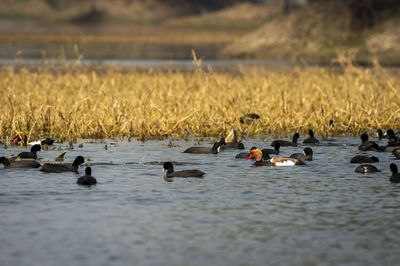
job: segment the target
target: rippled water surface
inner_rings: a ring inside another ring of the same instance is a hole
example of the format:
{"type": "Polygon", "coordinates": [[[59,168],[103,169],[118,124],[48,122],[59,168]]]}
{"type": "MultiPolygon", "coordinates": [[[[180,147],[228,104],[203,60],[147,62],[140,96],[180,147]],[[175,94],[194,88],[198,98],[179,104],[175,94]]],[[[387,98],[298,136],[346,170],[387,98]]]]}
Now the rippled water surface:
{"type": "MultiPolygon", "coordinates": [[[[0,169],[0,265],[247,265],[398,265],[400,261],[398,249],[400,245],[400,186],[389,183],[389,165],[395,158],[389,153],[359,152],[357,146],[359,139],[339,138],[330,143],[326,142],[314,147],[314,160],[305,166],[287,167],[252,167],[252,162],[234,158],[239,150],[222,151],[217,155],[183,154],[183,150],[196,142],[174,141],[175,147],[168,147],[169,141],[125,142],[107,141],[108,150],[104,150],[104,144],[83,141],[83,147],[68,151],[64,160],[71,161],[77,154],[91,159],[90,164],[99,184],[90,188],[78,186],[75,182],[79,175],[73,173],[45,174],[36,169],[0,169]],[[175,160],[183,164],[175,166],[175,170],[199,169],[207,173],[204,179],[175,179],[172,183],[162,180],[161,165],[146,162],[175,160]],[[364,175],[353,172],[357,165],[349,163],[351,157],[358,154],[377,155],[382,161],[376,165],[382,172],[364,175]]],[[[247,139],[244,146],[268,147],[270,142],[247,139]]],[[[60,151],[41,151],[39,156],[44,160],[54,158],[60,151]]],[[[2,145],[0,156],[10,156],[19,152],[20,148],[6,149],[2,145]]],[[[304,148],[300,147],[283,147],[281,154],[287,156],[304,148]]],[[[64,148],[67,144],[55,144],[64,148]]]]}

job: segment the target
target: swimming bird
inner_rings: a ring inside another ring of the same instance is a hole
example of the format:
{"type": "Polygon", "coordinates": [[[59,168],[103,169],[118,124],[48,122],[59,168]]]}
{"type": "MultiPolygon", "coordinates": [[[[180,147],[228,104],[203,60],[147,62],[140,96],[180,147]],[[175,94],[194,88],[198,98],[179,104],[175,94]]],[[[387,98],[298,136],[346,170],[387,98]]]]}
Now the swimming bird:
{"type": "Polygon", "coordinates": [[[354,157],[350,160],[350,163],[374,163],[379,162],[379,158],[378,158],[374,156],[371,157],[367,156],[358,155],[354,157]]]}
{"type": "Polygon", "coordinates": [[[281,144],[278,142],[277,141],[274,145],[274,149],[262,149],[262,153],[265,154],[279,154],[281,144]]]}
{"type": "Polygon", "coordinates": [[[77,183],[77,184],[82,185],[88,186],[95,185],[97,182],[96,177],[95,179],[92,175],[91,177],[91,167],[86,167],[85,171],[85,175],[78,178],[77,183]]]}
{"type": "Polygon", "coordinates": [[[381,171],[376,168],[376,167],[372,165],[366,165],[368,164],[364,165],[359,165],[355,170],[355,172],[362,173],[366,173],[379,172],[381,171]]]}
{"type": "Polygon", "coordinates": [[[21,152],[16,156],[22,159],[37,159],[37,152],[40,151],[41,151],[41,145],[37,144],[31,147],[31,151],[29,152],[21,152]]]}
{"type": "Polygon", "coordinates": [[[377,135],[379,139],[388,138],[388,135],[386,135],[388,134],[384,135],[382,130],[380,129],[377,130],[377,135]]]}
{"type": "Polygon", "coordinates": [[[297,141],[300,136],[299,133],[296,133],[293,135],[292,142],[284,140],[276,140],[271,143],[271,146],[275,146],[276,143],[279,143],[281,147],[282,146],[297,146],[297,141]]]}
{"type": "Polygon", "coordinates": [[[237,142],[230,142],[228,143],[224,141],[226,140],[224,140],[220,147],[222,149],[244,149],[244,145],[241,141],[237,142]]]}
{"type": "Polygon", "coordinates": [[[393,153],[397,159],[400,159],[400,148],[398,149],[396,149],[392,151],[392,155],[393,153]]]}
{"type": "Polygon", "coordinates": [[[174,168],[172,163],[170,162],[165,162],[163,166],[163,172],[166,171],[167,171],[166,176],[167,178],[178,177],[184,177],[182,178],[190,177],[194,177],[201,178],[206,174],[202,171],[195,169],[197,170],[188,170],[174,171],[174,168]]]}
{"type": "Polygon", "coordinates": [[[309,133],[309,135],[310,137],[304,140],[303,143],[312,144],[319,144],[319,140],[318,139],[314,137],[314,133],[310,128],[309,133]]]}
{"type": "Polygon", "coordinates": [[[185,150],[184,153],[188,153],[205,154],[215,154],[219,153],[221,146],[221,145],[225,143],[225,141],[226,140],[222,139],[219,141],[214,143],[213,147],[212,148],[206,147],[191,147],[185,150]]]}
{"type": "MultiPolygon", "coordinates": [[[[237,158],[244,158],[244,159],[248,157],[250,154],[250,152],[242,152],[238,154],[234,157],[237,158]]],[[[254,149],[256,149],[258,148],[254,146],[252,147],[251,147],[250,151],[254,149]]]]}
{"type": "Polygon", "coordinates": [[[369,141],[368,135],[365,133],[363,133],[360,138],[361,138],[362,142],[359,147],[359,150],[366,151],[368,150],[381,151],[382,149],[378,144],[372,141],[369,141]]]}
{"type": "Polygon", "coordinates": [[[290,154],[290,158],[293,158],[304,161],[304,160],[311,161],[313,160],[313,151],[310,147],[306,147],[305,149],[304,147],[304,153],[295,153],[291,155],[290,154]]]}
{"type": "Polygon", "coordinates": [[[398,172],[398,168],[396,164],[392,163],[391,165],[390,163],[390,167],[392,174],[392,176],[390,178],[390,182],[395,183],[400,183],[400,174],[398,172]]]}
{"type": "Polygon", "coordinates": [[[400,138],[396,136],[396,135],[392,129],[388,129],[387,131],[387,135],[389,140],[388,141],[388,146],[400,146],[400,138]]]}
{"type": "Polygon", "coordinates": [[[36,168],[40,167],[40,163],[37,161],[33,159],[28,159],[18,160],[11,162],[5,157],[0,157],[0,164],[3,164],[5,169],[12,168],[36,168]]]}
{"type": "Polygon", "coordinates": [[[268,154],[264,155],[266,157],[263,161],[263,156],[262,152],[258,149],[255,149],[251,151],[249,157],[245,159],[247,160],[253,158],[257,161],[253,165],[260,166],[266,165],[271,166],[288,166],[299,165],[303,165],[305,164],[303,161],[292,158],[282,158],[278,157],[270,158],[268,154]]]}
{"type": "Polygon", "coordinates": [[[50,138],[35,140],[30,139],[28,143],[27,137],[25,133],[21,131],[18,131],[15,137],[12,139],[11,144],[17,144],[22,143],[23,145],[27,145],[32,146],[37,144],[44,145],[53,145],[54,141],[54,139],[50,138]]]}
{"type": "Polygon", "coordinates": [[[71,165],[71,163],[46,163],[41,167],[40,171],[51,173],[58,173],[70,171],[78,173],[78,169],[79,165],[84,163],[84,157],[82,156],[77,156],[71,165]]]}

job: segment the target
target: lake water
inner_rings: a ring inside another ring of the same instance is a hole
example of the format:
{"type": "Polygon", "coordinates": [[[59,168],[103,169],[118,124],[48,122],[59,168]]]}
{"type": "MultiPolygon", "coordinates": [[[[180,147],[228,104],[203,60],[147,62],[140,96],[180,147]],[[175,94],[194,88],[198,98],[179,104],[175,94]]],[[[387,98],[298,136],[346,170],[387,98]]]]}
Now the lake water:
{"type": "MultiPolygon", "coordinates": [[[[238,150],[222,151],[217,155],[182,154],[183,149],[193,145],[195,141],[173,141],[174,147],[168,147],[169,140],[140,142],[106,141],[108,149],[104,150],[104,143],[92,143],[83,140],[83,147],[68,151],[64,159],[69,162],[79,154],[91,159],[90,164],[99,184],[90,188],[78,186],[75,182],[79,175],[73,173],[45,174],[36,169],[0,169],[0,257],[2,266],[15,265],[191,265],[398,265],[400,261],[398,250],[400,243],[400,185],[391,184],[389,165],[395,159],[391,153],[360,152],[358,148],[359,138],[337,138],[332,142],[325,142],[313,147],[315,160],[304,166],[286,167],[253,167],[252,162],[234,158],[238,150]],[[145,163],[166,160],[181,162],[174,170],[199,169],[207,173],[203,179],[177,178],[172,182],[164,181],[161,174],[162,165],[145,163]],[[353,172],[358,164],[349,164],[350,158],[358,154],[377,155],[381,161],[376,165],[382,172],[365,175],[353,172]]],[[[244,141],[246,150],[252,146],[268,147],[271,139],[267,142],[253,139],[244,141]]],[[[45,160],[55,158],[61,150],[41,151],[39,156],[45,160]]],[[[301,152],[304,146],[296,147],[281,147],[281,154],[287,156],[295,152],[301,152]]],[[[1,146],[0,156],[10,156],[19,152],[20,148],[6,149],[1,146]]],[[[55,144],[64,148],[68,144],[55,144]]],[[[203,140],[202,145],[211,145],[203,140]]]]}

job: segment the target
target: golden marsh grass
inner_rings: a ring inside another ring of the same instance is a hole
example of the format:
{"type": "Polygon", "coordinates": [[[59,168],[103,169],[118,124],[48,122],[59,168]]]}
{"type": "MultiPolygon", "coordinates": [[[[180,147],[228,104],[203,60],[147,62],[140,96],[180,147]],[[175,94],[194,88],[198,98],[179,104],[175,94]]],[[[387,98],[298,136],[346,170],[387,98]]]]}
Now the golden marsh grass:
{"type": "Polygon", "coordinates": [[[400,120],[400,83],[396,75],[390,74],[380,68],[366,69],[349,66],[342,69],[316,68],[311,67],[283,69],[273,71],[263,67],[240,67],[233,71],[215,71],[211,69],[129,69],[109,66],[101,71],[94,71],[84,67],[76,69],[66,67],[63,71],[56,71],[51,68],[43,67],[37,70],[6,68],[0,70],[0,106],[0,137],[4,141],[14,135],[17,130],[22,130],[35,137],[51,136],[62,140],[78,138],[127,138],[134,137],[144,139],[155,137],[172,136],[179,138],[224,136],[232,125],[237,129],[242,138],[253,136],[276,135],[290,136],[296,131],[304,134],[312,127],[318,136],[325,136],[330,118],[335,121],[334,134],[350,134],[357,135],[366,130],[374,130],[378,128],[398,128],[400,120]],[[239,116],[251,112],[259,114],[261,118],[250,124],[240,124],[239,116]]]}

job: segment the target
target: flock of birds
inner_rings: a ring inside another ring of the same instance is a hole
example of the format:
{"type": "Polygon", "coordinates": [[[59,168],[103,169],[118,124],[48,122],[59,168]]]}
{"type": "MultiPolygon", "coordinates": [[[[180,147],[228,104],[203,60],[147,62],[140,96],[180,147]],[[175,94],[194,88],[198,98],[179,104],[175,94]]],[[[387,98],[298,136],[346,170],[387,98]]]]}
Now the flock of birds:
{"type": "MultiPolygon", "coordinates": [[[[81,164],[85,163],[84,156],[77,156],[72,163],[65,163],[49,162],[42,164],[38,161],[37,152],[42,151],[42,145],[52,145],[54,140],[49,138],[35,142],[27,142],[27,137],[23,132],[19,132],[12,140],[12,144],[32,145],[30,152],[21,152],[17,156],[9,158],[4,157],[0,157],[0,164],[3,164],[5,169],[12,168],[37,168],[41,167],[40,171],[50,173],[73,172],[78,173],[78,169],[81,164]]],[[[255,166],[287,166],[304,165],[306,161],[313,161],[313,150],[309,147],[304,148],[304,153],[295,153],[287,157],[270,157],[270,155],[279,155],[281,147],[293,146],[297,147],[297,142],[300,137],[299,133],[294,133],[292,141],[282,140],[275,140],[270,144],[275,149],[259,149],[256,147],[252,147],[249,152],[243,152],[236,155],[235,158],[241,158],[246,160],[253,159],[255,166]]],[[[369,140],[367,133],[361,135],[361,143],[358,150],[364,151],[391,152],[400,160],[400,132],[395,133],[392,129],[388,129],[385,135],[380,128],[377,132],[379,139],[388,139],[388,145],[381,146],[374,142],[369,140]]],[[[185,150],[184,153],[203,154],[217,154],[222,149],[244,149],[244,144],[240,141],[236,141],[236,132],[232,129],[226,140],[224,137],[219,141],[215,142],[212,147],[204,147],[194,146],[185,150]]],[[[163,162],[163,172],[166,171],[165,180],[170,181],[175,177],[203,177],[205,172],[198,170],[187,170],[175,171],[172,162],[163,162]]],[[[379,162],[379,158],[375,156],[369,157],[370,156],[357,155],[351,159],[350,163],[357,163],[362,164],[357,167],[355,171],[361,173],[376,172],[380,171],[370,163],[379,162]]],[[[85,175],[77,178],[77,184],[89,186],[96,184],[97,180],[91,175],[91,166],[85,168],[85,175]]],[[[395,183],[400,183],[400,175],[396,164],[391,163],[390,167],[392,174],[389,181],[395,183]]],[[[314,135],[313,131],[309,129],[309,138],[305,139],[302,144],[319,144],[319,140],[314,135]]]]}

